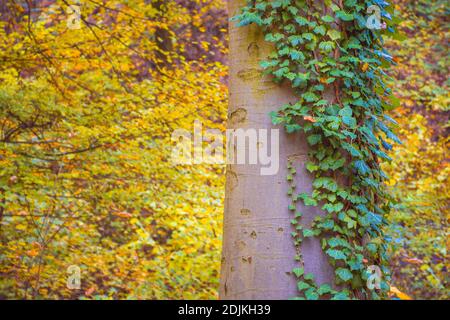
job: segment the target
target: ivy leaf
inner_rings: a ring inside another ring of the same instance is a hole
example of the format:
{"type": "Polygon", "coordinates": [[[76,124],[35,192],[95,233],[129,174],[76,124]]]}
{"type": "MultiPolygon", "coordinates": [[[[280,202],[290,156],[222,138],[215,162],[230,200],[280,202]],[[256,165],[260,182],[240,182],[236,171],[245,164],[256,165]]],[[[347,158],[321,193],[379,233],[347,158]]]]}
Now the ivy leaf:
{"type": "Polygon", "coordinates": [[[305,280],[314,281],[314,275],[313,273],[309,273],[305,275],[304,278],[305,280]]]}
{"type": "Polygon", "coordinates": [[[316,38],[315,37],[312,33],[304,33],[303,32],[302,37],[305,39],[309,41],[311,41],[316,38]]]}
{"type": "Polygon", "coordinates": [[[318,100],[319,99],[314,93],[310,92],[307,92],[302,95],[302,97],[308,102],[313,102],[318,100]]]}
{"type": "Polygon", "coordinates": [[[296,16],[298,12],[298,9],[297,8],[293,6],[289,6],[288,9],[289,12],[294,16],[296,16]]]}
{"type": "Polygon", "coordinates": [[[332,192],[336,192],[338,187],[336,182],[331,178],[327,177],[321,177],[314,180],[313,185],[315,188],[319,188],[322,187],[332,192]]]}
{"type": "Polygon", "coordinates": [[[347,106],[343,108],[339,111],[339,115],[342,117],[346,116],[351,117],[353,113],[351,108],[347,106]]]}
{"type": "Polygon", "coordinates": [[[341,10],[340,10],[335,13],[337,18],[338,18],[343,21],[350,21],[354,20],[354,18],[353,14],[346,13],[345,11],[341,10]]]}
{"type": "Polygon", "coordinates": [[[331,285],[326,284],[322,284],[324,285],[321,285],[317,291],[319,295],[323,295],[331,292],[332,290],[330,286],[331,285]]]}
{"type": "Polygon", "coordinates": [[[350,128],[355,128],[357,123],[355,118],[348,116],[343,116],[342,118],[342,122],[350,128]]]}
{"type": "Polygon", "coordinates": [[[333,237],[335,238],[330,238],[327,242],[330,247],[337,247],[341,246],[342,247],[346,247],[348,248],[350,246],[348,242],[345,240],[341,238],[333,237]]]}
{"type": "Polygon", "coordinates": [[[321,43],[320,41],[319,47],[320,49],[325,51],[326,52],[330,52],[333,48],[334,50],[335,45],[334,42],[328,41],[322,41],[321,43]]]}
{"type": "Polygon", "coordinates": [[[322,35],[325,35],[326,30],[325,26],[321,25],[316,27],[315,27],[313,31],[314,31],[314,33],[322,35]]]}
{"type": "Polygon", "coordinates": [[[335,21],[336,20],[332,17],[328,15],[323,16],[321,17],[322,21],[329,23],[331,23],[335,21]]]}
{"type": "Polygon", "coordinates": [[[349,270],[345,268],[337,268],[335,272],[338,277],[345,282],[346,282],[352,279],[353,277],[353,275],[350,270],[349,270]]]}
{"type": "Polygon", "coordinates": [[[295,268],[294,267],[293,272],[297,278],[298,278],[304,274],[304,268],[295,268]]]}
{"type": "Polygon", "coordinates": [[[296,17],[295,20],[297,23],[298,24],[301,26],[305,26],[309,24],[309,22],[306,18],[302,17],[296,17]]]}
{"type": "Polygon", "coordinates": [[[328,249],[326,252],[329,256],[336,260],[346,260],[346,256],[342,251],[333,249],[328,249]]]}
{"type": "Polygon", "coordinates": [[[276,60],[271,60],[267,61],[262,61],[260,62],[260,66],[264,69],[265,69],[276,66],[278,63],[278,61],[276,60]]]}
{"type": "Polygon", "coordinates": [[[331,300],[348,300],[349,298],[348,293],[344,292],[339,292],[337,293],[333,296],[331,300]]]}
{"type": "Polygon", "coordinates": [[[282,38],[283,40],[283,35],[279,33],[274,34],[270,33],[267,33],[265,37],[265,41],[272,42],[277,42],[281,40],[282,38]]]}
{"type": "Polygon", "coordinates": [[[371,171],[370,169],[365,162],[366,161],[361,160],[357,160],[354,162],[354,166],[357,170],[360,175],[365,175],[371,171]]]}
{"type": "Polygon", "coordinates": [[[300,193],[297,198],[302,199],[305,205],[310,206],[317,206],[318,204],[316,200],[311,197],[308,194],[304,193],[300,193]]]}
{"type": "Polygon", "coordinates": [[[312,237],[316,234],[315,233],[313,230],[307,229],[303,229],[303,236],[306,237],[312,237]]]}
{"type": "Polygon", "coordinates": [[[310,288],[311,287],[308,283],[301,281],[300,280],[297,284],[297,287],[300,292],[302,292],[306,289],[310,288]]]}
{"type": "Polygon", "coordinates": [[[298,60],[302,61],[305,60],[305,57],[303,53],[299,51],[295,50],[291,50],[290,52],[290,56],[292,60],[298,60]]]}
{"type": "Polygon", "coordinates": [[[302,37],[298,35],[293,35],[288,38],[288,39],[293,46],[298,46],[296,45],[303,44],[304,42],[304,41],[302,37]]]}
{"type": "Polygon", "coordinates": [[[305,296],[307,300],[317,300],[319,299],[319,295],[318,294],[315,290],[314,288],[312,288],[308,289],[305,293],[305,296]]]}
{"type": "Polygon", "coordinates": [[[306,165],[306,169],[310,172],[312,173],[313,172],[318,170],[319,168],[320,167],[311,162],[308,162],[306,165]]]}
{"type": "Polygon", "coordinates": [[[307,137],[307,139],[308,143],[313,146],[314,145],[315,145],[321,141],[322,139],[321,135],[317,134],[313,134],[307,137]]]}
{"type": "Polygon", "coordinates": [[[288,79],[292,81],[296,78],[296,74],[291,72],[288,73],[284,76],[288,79]]]}
{"type": "Polygon", "coordinates": [[[338,30],[332,29],[330,30],[328,30],[327,34],[330,38],[330,39],[334,41],[339,39],[341,38],[341,34],[338,30]]]}

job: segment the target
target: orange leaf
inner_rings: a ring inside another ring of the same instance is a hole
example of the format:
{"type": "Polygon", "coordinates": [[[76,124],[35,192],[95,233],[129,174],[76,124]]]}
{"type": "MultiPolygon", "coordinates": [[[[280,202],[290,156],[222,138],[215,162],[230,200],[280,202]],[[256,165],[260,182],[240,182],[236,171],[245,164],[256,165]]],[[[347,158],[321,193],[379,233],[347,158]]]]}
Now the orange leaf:
{"type": "Polygon", "coordinates": [[[416,258],[404,258],[402,259],[405,263],[406,262],[413,264],[417,264],[418,265],[423,263],[423,260],[416,258]]]}
{"type": "Polygon", "coordinates": [[[133,215],[127,212],[116,212],[113,214],[119,217],[126,218],[131,218],[132,216],[133,215]]]}
{"type": "Polygon", "coordinates": [[[93,295],[91,294],[95,291],[95,287],[93,286],[91,287],[85,291],[85,295],[88,296],[93,295]]]}
{"type": "Polygon", "coordinates": [[[36,249],[31,249],[33,250],[28,250],[26,253],[28,256],[33,257],[37,256],[39,253],[40,252],[36,249]]]}
{"type": "Polygon", "coordinates": [[[310,116],[304,116],[304,120],[309,121],[313,123],[317,122],[316,121],[316,119],[310,116]]]}

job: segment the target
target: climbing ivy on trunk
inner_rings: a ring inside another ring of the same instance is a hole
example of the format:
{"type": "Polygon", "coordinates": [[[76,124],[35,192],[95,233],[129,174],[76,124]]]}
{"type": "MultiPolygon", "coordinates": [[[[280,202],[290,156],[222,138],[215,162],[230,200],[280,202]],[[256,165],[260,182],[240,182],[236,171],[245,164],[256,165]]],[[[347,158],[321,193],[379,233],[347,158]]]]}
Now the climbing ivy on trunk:
{"type": "Polygon", "coordinates": [[[231,19],[243,26],[253,23],[261,27],[265,35],[265,40],[274,44],[274,50],[260,65],[277,83],[288,82],[298,96],[297,102],[284,105],[270,113],[274,124],[283,124],[287,133],[304,132],[310,145],[309,160],[305,167],[314,177],[312,194],[298,193],[294,181],[296,169],[291,161],[287,164],[290,174],[286,177],[290,187],[289,192],[292,202],[288,209],[293,213],[293,240],[298,249],[305,237],[320,237],[323,249],[335,269],[335,283],[318,286],[315,282],[313,275],[304,273],[300,249],[296,258],[300,266],[292,271],[298,281],[298,299],[376,299],[388,297],[390,274],[388,267],[388,240],[383,233],[383,228],[387,223],[385,217],[393,204],[384,186],[386,176],[380,166],[380,160],[391,160],[387,152],[392,149],[392,143],[401,143],[393,131],[396,122],[385,113],[398,103],[386,83],[385,70],[393,63],[393,59],[383,47],[383,36],[396,36],[395,26],[398,21],[394,16],[394,8],[383,0],[368,1],[348,0],[325,1],[291,0],[249,0],[240,13],[231,19]],[[298,200],[309,206],[320,206],[325,214],[315,218],[311,228],[304,228],[301,224],[302,213],[296,208],[298,200]],[[381,270],[380,282],[372,281],[372,270],[381,270]]]}

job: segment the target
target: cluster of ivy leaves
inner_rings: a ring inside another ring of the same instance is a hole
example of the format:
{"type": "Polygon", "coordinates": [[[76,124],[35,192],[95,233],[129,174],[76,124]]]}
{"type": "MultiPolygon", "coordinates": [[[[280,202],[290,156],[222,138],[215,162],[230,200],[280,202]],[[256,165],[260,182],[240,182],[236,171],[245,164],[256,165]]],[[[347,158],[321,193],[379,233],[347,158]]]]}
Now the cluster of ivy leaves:
{"type": "MultiPolygon", "coordinates": [[[[266,41],[273,43],[275,50],[260,65],[277,82],[288,82],[298,96],[298,102],[286,104],[271,114],[274,124],[282,124],[288,133],[304,132],[310,147],[309,158],[306,168],[314,177],[312,194],[296,192],[293,177],[297,169],[288,162],[291,204],[288,209],[294,213],[293,223],[295,230],[292,234],[297,248],[306,237],[320,237],[323,249],[335,269],[335,283],[317,286],[312,274],[305,274],[302,266],[293,270],[298,282],[299,299],[375,299],[386,298],[389,291],[390,273],[388,267],[388,248],[389,240],[382,232],[387,223],[386,216],[393,204],[383,182],[388,178],[380,167],[380,160],[392,160],[387,153],[399,140],[393,132],[396,122],[385,113],[398,103],[386,83],[385,71],[394,61],[384,47],[384,36],[398,37],[394,27],[398,21],[390,4],[382,0],[369,1],[353,0],[336,1],[288,0],[251,0],[233,19],[241,26],[256,24],[263,29],[266,41]],[[300,199],[306,206],[320,206],[326,214],[316,217],[311,229],[302,228],[300,221],[302,215],[295,206],[300,199]],[[367,9],[375,4],[381,12],[381,28],[369,29],[366,25],[368,16],[367,9]],[[382,271],[381,280],[377,286],[368,286],[367,281],[371,276],[367,266],[376,266],[382,271]]],[[[303,261],[298,255],[295,260],[303,261]]]]}

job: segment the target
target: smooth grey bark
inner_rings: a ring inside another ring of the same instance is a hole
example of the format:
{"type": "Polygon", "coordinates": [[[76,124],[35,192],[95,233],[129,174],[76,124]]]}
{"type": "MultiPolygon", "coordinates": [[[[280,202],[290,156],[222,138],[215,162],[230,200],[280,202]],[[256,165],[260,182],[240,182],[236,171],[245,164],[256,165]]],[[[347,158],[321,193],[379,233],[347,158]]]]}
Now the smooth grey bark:
{"type": "MultiPolygon", "coordinates": [[[[296,180],[298,192],[312,192],[312,178],[305,169],[308,147],[305,137],[300,134],[287,135],[282,127],[273,126],[268,112],[279,109],[285,103],[297,101],[296,97],[290,88],[274,84],[270,78],[262,75],[259,61],[265,58],[273,49],[264,39],[262,32],[258,26],[238,27],[231,22],[229,27],[230,41],[230,68],[228,128],[233,129],[243,128],[268,129],[278,128],[280,133],[279,155],[280,167],[277,175],[261,176],[259,165],[240,165],[234,164],[227,166],[222,263],[219,295],[221,299],[287,299],[295,296],[297,292],[295,279],[291,271],[300,264],[294,260],[296,252],[291,235],[293,228],[290,222],[292,215],[288,210],[290,200],[287,194],[288,189],[286,164],[288,159],[292,160],[297,169],[296,180]]],[[[312,271],[318,284],[333,283],[333,270],[322,250],[318,239],[306,239],[300,248],[306,274],[312,271]]],[[[302,225],[309,226],[315,216],[322,213],[318,208],[304,206],[299,203],[296,208],[303,213],[302,225]]],[[[229,12],[232,17],[245,4],[245,0],[228,0],[229,12]]]]}

